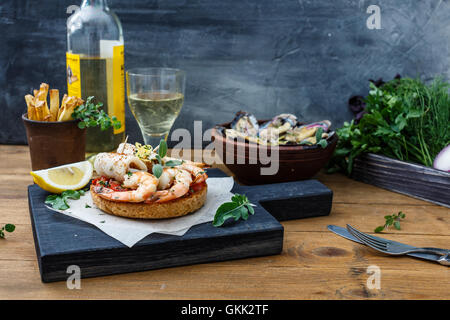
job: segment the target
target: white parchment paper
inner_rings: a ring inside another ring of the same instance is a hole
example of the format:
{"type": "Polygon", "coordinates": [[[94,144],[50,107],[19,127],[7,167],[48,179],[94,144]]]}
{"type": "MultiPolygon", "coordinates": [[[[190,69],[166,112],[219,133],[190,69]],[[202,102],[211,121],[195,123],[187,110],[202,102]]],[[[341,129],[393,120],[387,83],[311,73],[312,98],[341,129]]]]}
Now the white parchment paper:
{"type": "Polygon", "coordinates": [[[90,192],[86,192],[79,200],[67,200],[70,208],[66,210],[56,210],[50,207],[49,209],[86,222],[94,225],[105,233],[121,242],[126,246],[131,247],[148,235],[152,233],[158,233],[182,236],[193,226],[203,223],[212,221],[218,207],[224,202],[230,201],[232,195],[231,190],[234,183],[233,178],[228,177],[224,178],[208,178],[207,182],[208,186],[207,200],[202,208],[195,212],[182,217],[158,220],[145,220],[124,218],[111,215],[104,212],[97,208],[93,202],[90,192]],[[87,204],[91,208],[86,208],[87,204]]]}

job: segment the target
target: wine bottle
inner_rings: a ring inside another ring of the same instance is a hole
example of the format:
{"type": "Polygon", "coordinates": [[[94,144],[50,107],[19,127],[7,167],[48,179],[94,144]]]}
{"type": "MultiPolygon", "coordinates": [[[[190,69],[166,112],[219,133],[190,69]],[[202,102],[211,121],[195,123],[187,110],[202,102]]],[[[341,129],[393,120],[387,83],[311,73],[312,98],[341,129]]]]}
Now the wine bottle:
{"type": "Polygon", "coordinates": [[[112,151],[123,141],[125,132],[124,59],[124,44],[121,24],[118,18],[108,7],[106,0],[84,0],[79,11],[73,14],[67,21],[67,48],[66,59],[68,95],[80,97],[85,100],[90,96],[94,96],[97,103],[102,101],[104,110],[110,117],[115,116],[122,124],[120,129],[111,128],[102,132],[99,127],[87,128],[86,153],[94,153],[112,151]]]}

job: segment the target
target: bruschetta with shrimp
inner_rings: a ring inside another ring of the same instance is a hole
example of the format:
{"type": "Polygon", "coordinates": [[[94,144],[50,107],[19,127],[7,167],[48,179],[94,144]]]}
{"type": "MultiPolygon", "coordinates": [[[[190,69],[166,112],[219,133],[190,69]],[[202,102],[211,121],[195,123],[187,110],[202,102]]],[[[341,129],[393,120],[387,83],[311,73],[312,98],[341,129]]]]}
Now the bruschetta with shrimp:
{"type": "MultiPolygon", "coordinates": [[[[163,168],[161,175],[157,177],[147,170],[148,165],[132,152],[117,153],[101,153],[97,155],[93,165],[98,177],[92,181],[90,189],[94,203],[99,209],[114,215],[131,218],[154,219],[170,218],[182,216],[195,211],[202,207],[206,200],[207,192],[206,180],[208,177],[204,169],[204,164],[188,161],[179,161],[179,165],[163,168]]],[[[127,149],[133,149],[129,145],[127,149]]]]}

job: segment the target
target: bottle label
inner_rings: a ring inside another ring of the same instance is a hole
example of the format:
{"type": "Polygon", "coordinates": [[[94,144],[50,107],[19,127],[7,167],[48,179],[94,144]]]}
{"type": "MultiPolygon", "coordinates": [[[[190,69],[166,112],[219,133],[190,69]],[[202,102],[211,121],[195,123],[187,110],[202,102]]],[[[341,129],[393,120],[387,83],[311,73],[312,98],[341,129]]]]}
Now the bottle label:
{"type": "Polygon", "coordinates": [[[124,91],[125,93],[124,82],[124,45],[113,46],[113,82],[114,92],[113,105],[114,103],[113,112],[114,116],[120,121],[122,125],[119,129],[114,129],[114,134],[118,134],[124,132],[125,128],[125,98],[124,91]]]}
{"type": "Polygon", "coordinates": [[[68,95],[82,98],[85,96],[92,95],[101,100],[108,109],[105,109],[110,117],[115,116],[121,123],[120,129],[114,129],[114,134],[119,134],[125,131],[125,103],[124,72],[124,47],[123,42],[108,40],[100,40],[100,57],[87,57],[80,58],[80,54],[66,53],[67,79],[68,95]],[[103,64],[93,63],[95,62],[103,62],[103,64]],[[94,88],[91,86],[97,83],[94,88]],[[100,65],[104,67],[99,69],[100,65]],[[83,71],[83,79],[81,72],[83,71]]]}
{"type": "Polygon", "coordinates": [[[67,52],[66,55],[66,64],[68,95],[71,96],[75,96],[81,98],[81,85],[80,62],[80,55],[74,54],[67,52]]]}

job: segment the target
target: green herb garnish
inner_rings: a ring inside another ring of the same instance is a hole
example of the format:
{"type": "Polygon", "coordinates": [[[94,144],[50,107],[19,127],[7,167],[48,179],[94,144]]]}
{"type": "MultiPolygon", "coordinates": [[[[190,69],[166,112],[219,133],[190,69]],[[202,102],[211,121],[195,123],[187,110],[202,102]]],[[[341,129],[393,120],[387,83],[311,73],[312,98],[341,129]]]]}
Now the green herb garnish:
{"type": "Polygon", "coordinates": [[[173,167],[181,165],[184,162],[181,160],[168,160],[170,161],[166,161],[164,164],[165,167],[173,167]]]}
{"type": "Polygon", "coordinates": [[[79,197],[85,194],[85,190],[67,190],[65,191],[64,191],[60,194],[56,194],[48,195],[46,198],[45,203],[51,206],[55,209],[60,210],[65,210],[71,207],[67,204],[67,199],[73,199],[77,200],[81,198],[79,197]]]}
{"type": "Polygon", "coordinates": [[[109,187],[110,187],[109,181],[106,181],[100,180],[99,183],[101,185],[108,188],[109,187]]]}
{"type": "Polygon", "coordinates": [[[405,219],[406,215],[400,211],[398,214],[394,214],[385,216],[385,224],[382,226],[378,226],[374,231],[375,233],[379,233],[386,229],[390,226],[394,225],[395,229],[399,230],[401,229],[400,225],[400,221],[401,219],[405,219]]]}
{"type": "Polygon", "coordinates": [[[448,92],[450,85],[438,78],[429,84],[425,84],[420,79],[402,78],[392,80],[377,88],[374,83],[370,83],[370,93],[364,100],[366,105],[365,112],[358,124],[354,121],[344,123],[344,126],[336,131],[339,138],[335,153],[329,165],[329,172],[343,171],[351,175],[354,159],[364,153],[375,153],[403,161],[417,163],[431,167],[435,156],[446,146],[450,143],[450,96],[448,92]]]}
{"type": "Polygon", "coordinates": [[[11,224],[5,224],[0,230],[0,238],[5,238],[5,231],[11,233],[15,230],[15,225],[11,224]]]}
{"type": "Polygon", "coordinates": [[[161,174],[162,176],[163,170],[163,166],[160,164],[155,164],[154,166],[153,164],[152,171],[153,175],[157,178],[160,178],[161,174]]]}
{"type": "Polygon", "coordinates": [[[181,160],[170,160],[164,163],[162,159],[166,156],[168,148],[165,140],[161,139],[159,146],[158,153],[156,156],[156,158],[158,162],[157,164],[153,165],[152,170],[153,175],[157,178],[160,178],[163,172],[163,168],[166,167],[172,167],[177,166],[182,164],[184,162],[181,160]]]}
{"type": "Polygon", "coordinates": [[[327,140],[322,138],[322,135],[324,131],[322,127],[320,127],[317,129],[316,136],[316,144],[321,146],[322,148],[326,148],[328,144],[327,140]]]}
{"type": "Polygon", "coordinates": [[[213,222],[213,226],[218,227],[222,226],[227,219],[233,218],[235,222],[240,219],[247,220],[250,214],[254,215],[254,210],[253,208],[254,204],[250,203],[248,199],[245,195],[236,194],[231,198],[232,202],[226,202],[219,206],[216,212],[213,222]]]}
{"type": "Polygon", "coordinates": [[[121,122],[117,120],[116,116],[110,117],[102,108],[104,104],[100,102],[95,105],[92,101],[95,97],[91,96],[87,98],[85,103],[77,107],[72,114],[72,118],[80,120],[77,126],[81,129],[100,126],[101,130],[104,131],[112,127],[115,129],[119,129],[121,126],[121,122]]]}

